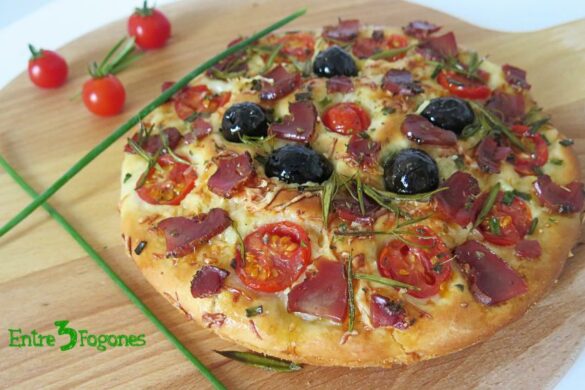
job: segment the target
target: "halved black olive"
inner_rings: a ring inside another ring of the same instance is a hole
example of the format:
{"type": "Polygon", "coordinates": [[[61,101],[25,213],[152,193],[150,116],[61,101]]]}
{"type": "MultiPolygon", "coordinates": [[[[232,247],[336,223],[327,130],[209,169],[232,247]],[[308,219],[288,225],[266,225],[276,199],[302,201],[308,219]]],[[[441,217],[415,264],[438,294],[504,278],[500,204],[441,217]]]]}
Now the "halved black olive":
{"type": "Polygon", "coordinates": [[[333,166],[329,160],[323,155],[306,146],[293,144],[289,144],[273,151],[265,163],[265,172],[268,177],[275,177],[287,183],[303,184],[308,182],[321,183],[327,180],[331,175],[333,171],[333,166]]]}
{"type": "Polygon", "coordinates": [[[437,165],[433,158],[423,151],[418,149],[404,149],[391,156],[384,164],[384,180],[385,188],[389,191],[401,194],[416,194],[428,192],[435,190],[439,184],[439,174],[437,165]]]}
{"type": "Polygon", "coordinates": [[[332,46],[318,54],[315,59],[313,65],[313,71],[317,76],[329,78],[335,76],[357,76],[358,70],[355,62],[351,55],[339,46],[332,46]]]}
{"type": "Polygon", "coordinates": [[[432,99],[430,102],[420,114],[436,126],[453,132],[460,135],[464,127],[474,122],[475,116],[473,111],[469,104],[465,101],[454,97],[443,97],[432,99]]]}
{"type": "Polygon", "coordinates": [[[222,134],[225,139],[232,142],[242,142],[240,137],[244,136],[263,137],[267,136],[268,126],[267,116],[263,109],[257,104],[250,102],[237,103],[228,108],[224,114],[221,127],[222,134]]]}

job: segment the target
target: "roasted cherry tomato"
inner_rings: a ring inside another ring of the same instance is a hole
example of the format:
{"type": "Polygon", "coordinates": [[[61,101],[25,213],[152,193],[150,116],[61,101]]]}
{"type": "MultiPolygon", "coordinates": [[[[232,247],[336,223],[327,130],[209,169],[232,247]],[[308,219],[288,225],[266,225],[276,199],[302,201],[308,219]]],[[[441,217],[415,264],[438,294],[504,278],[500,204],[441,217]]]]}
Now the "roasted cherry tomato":
{"type": "MultiPolygon", "coordinates": [[[[393,49],[402,48],[408,46],[408,38],[402,35],[397,34],[393,34],[388,37],[387,44],[389,50],[393,49]]],[[[405,57],[406,53],[402,53],[397,55],[390,57],[384,59],[390,61],[395,61],[404,57],[405,57]]]]}
{"type": "Polygon", "coordinates": [[[43,88],[57,88],[64,84],[67,78],[68,72],[68,67],[66,61],[56,52],[42,49],[38,50],[31,45],[28,45],[32,55],[28,63],[28,72],[30,80],[37,86],[43,88]]]}
{"type": "MultiPolygon", "coordinates": [[[[515,195],[509,205],[503,202],[504,194],[500,192],[494,205],[489,213],[484,219],[479,226],[479,230],[487,241],[496,245],[507,246],[515,245],[527,234],[532,220],[530,211],[525,202],[515,195]]],[[[477,199],[478,209],[486,201],[487,193],[477,199]]]]}
{"type": "Polygon", "coordinates": [[[121,112],[125,102],[126,93],[123,85],[116,76],[110,74],[105,76],[96,78],[92,78],[84,83],[82,91],[82,98],[84,103],[88,110],[97,115],[102,116],[112,116],[121,112]]]}
{"type": "Polygon", "coordinates": [[[311,262],[311,253],[309,237],[302,227],[292,222],[285,221],[277,223],[264,225],[244,238],[245,260],[241,255],[241,251],[236,251],[236,272],[244,284],[252,289],[267,292],[281,291],[290,286],[304,271],[311,262]]]}
{"type": "Polygon", "coordinates": [[[437,77],[438,83],[443,87],[448,90],[454,95],[462,98],[473,99],[485,99],[489,97],[491,93],[490,88],[481,81],[469,78],[463,75],[448,71],[442,70],[437,77]]]}
{"type": "Polygon", "coordinates": [[[526,175],[535,175],[535,168],[545,165],[548,160],[548,145],[540,133],[530,134],[528,126],[520,125],[512,125],[512,131],[520,137],[520,139],[529,152],[529,154],[515,149],[514,168],[519,174],[526,175]]]}
{"type": "Polygon", "coordinates": [[[369,114],[359,105],[354,103],[338,103],[328,108],[323,114],[322,119],[325,126],[330,130],[343,135],[349,135],[367,130],[371,122],[369,114]]]}
{"type": "Polygon", "coordinates": [[[156,49],[164,46],[171,34],[171,24],[165,15],[155,8],[147,6],[147,1],[144,1],[143,8],[137,8],[133,14],[129,18],[127,27],[129,35],[135,38],[136,44],[143,49],[156,49]]]}
{"type": "Polygon", "coordinates": [[[418,298],[426,298],[438,293],[441,284],[450,277],[452,271],[450,263],[451,253],[443,242],[430,228],[423,226],[418,226],[413,229],[414,234],[404,238],[412,243],[411,245],[399,240],[393,240],[387,243],[380,253],[377,264],[381,275],[416,287],[420,290],[409,290],[409,294],[418,298]]]}
{"type": "Polygon", "coordinates": [[[212,113],[227,103],[231,97],[231,92],[225,92],[218,94],[213,93],[204,85],[188,86],[180,90],[174,98],[173,97],[176,112],[179,117],[184,120],[196,113],[212,113]]]}
{"type": "Polygon", "coordinates": [[[175,161],[171,156],[164,154],[157,159],[158,166],[151,168],[147,174],[145,179],[141,178],[144,182],[141,187],[137,189],[137,193],[140,198],[146,202],[155,205],[179,205],[189,192],[193,189],[197,174],[193,167],[189,165],[175,161]]]}
{"type": "Polygon", "coordinates": [[[294,33],[288,33],[284,35],[279,39],[279,43],[283,45],[280,53],[291,56],[300,61],[306,61],[313,56],[315,43],[314,38],[311,34],[299,32],[294,33]]]}

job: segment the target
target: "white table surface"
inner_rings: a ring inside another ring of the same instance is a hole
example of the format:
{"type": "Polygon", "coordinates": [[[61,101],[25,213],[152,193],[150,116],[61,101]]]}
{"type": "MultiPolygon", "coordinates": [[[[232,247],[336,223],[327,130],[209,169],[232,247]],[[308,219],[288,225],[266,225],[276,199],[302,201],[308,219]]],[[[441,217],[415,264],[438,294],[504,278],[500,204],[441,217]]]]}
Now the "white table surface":
{"type": "MultiPolygon", "coordinates": [[[[29,55],[27,44],[31,43],[38,47],[49,49],[56,49],[84,34],[112,21],[127,17],[134,7],[141,5],[142,1],[134,0],[98,0],[94,1],[76,0],[0,0],[0,45],[3,55],[0,67],[0,89],[25,69],[29,55]]],[[[533,31],[585,18],[585,0],[409,0],[449,14],[481,27],[496,30],[512,32],[533,31]]],[[[557,386],[556,390],[585,389],[585,354],[583,350],[577,361],[557,386]]],[[[157,0],[158,5],[170,3],[176,0],[157,0]]]]}

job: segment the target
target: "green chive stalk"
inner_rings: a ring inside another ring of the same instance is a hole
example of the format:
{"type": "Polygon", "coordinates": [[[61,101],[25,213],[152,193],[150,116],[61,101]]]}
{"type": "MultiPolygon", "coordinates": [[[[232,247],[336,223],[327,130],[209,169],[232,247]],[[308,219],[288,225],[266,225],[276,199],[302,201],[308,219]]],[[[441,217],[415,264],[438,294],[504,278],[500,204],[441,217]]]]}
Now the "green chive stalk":
{"type": "Polygon", "coordinates": [[[267,35],[277,29],[289,23],[293,20],[305,14],[306,9],[301,9],[230,47],[221,53],[206,61],[193,70],[161,94],[132,117],[124,124],[118,128],[85,155],[40,195],[36,196],[33,201],[29,204],[14,217],[5,224],[0,230],[0,237],[5,234],[17,225],[54,194],[86,166],[116,141],[120,138],[156,108],[167,100],[196,77],[210,68],[218,62],[235,53],[241,50],[255,41],[267,35]]]}
{"type": "MultiPolygon", "coordinates": [[[[60,224],[64,229],[85,251],[89,256],[110,278],[113,282],[119,286],[122,291],[130,300],[168,339],[201,373],[212,385],[215,389],[222,390],[227,389],[199,359],[194,356],[155,315],[111,268],[98,253],[75,229],[57,210],[47,203],[43,203],[42,206],[56,222],[60,224]]],[[[27,194],[34,198],[39,195],[24,180],[12,166],[0,155],[0,165],[27,194]]]]}

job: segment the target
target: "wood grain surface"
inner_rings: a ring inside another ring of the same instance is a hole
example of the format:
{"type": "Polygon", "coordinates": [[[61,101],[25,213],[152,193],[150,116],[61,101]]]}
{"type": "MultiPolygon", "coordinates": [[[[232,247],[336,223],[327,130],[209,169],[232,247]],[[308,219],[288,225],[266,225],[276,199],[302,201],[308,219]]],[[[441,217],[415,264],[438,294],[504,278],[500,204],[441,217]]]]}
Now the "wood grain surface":
{"type": "MultiPolygon", "coordinates": [[[[365,23],[402,25],[413,19],[429,19],[456,32],[460,44],[488,53],[494,62],[515,64],[527,70],[535,98],[552,115],[554,124],[575,140],[582,168],[585,164],[585,84],[582,77],[585,66],[585,20],[534,33],[510,34],[483,30],[443,14],[408,3],[387,0],[253,1],[203,1],[177,3],[163,8],[173,23],[173,37],[165,49],[148,53],[120,77],[127,89],[128,100],[124,114],[104,120],[90,115],[79,101],[70,101],[86,78],[86,63],[100,58],[125,32],[125,20],[113,23],[78,39],[59,50],[69,61],[72,76],[64,88],[52,92],[34,88],[23,73],[0,92],[0,151],[36,189],[43,190],[93,146],[159,93],[162,81],[175,80],[224,47],[233,37],[252,33],[304,4],[310,8],[307,15],[293,23],[288,29],[317,27],[335,22],[337,17],[361,19],[365,23]]],[[[210,388],[196,370],[152,325],[58,225],[41,209],[0,240],[0,387],[25,388],[210,388]],[[92,348],[76,348],[63,353],[56,347],[17,349],[8,347],[8,327],[55,334],[54,320],[70,320],[72,327],[96,334],[146,334],[147,345],[139,348],[114,348],[102,353],[92,348]]],[[[307,367],[294,374],[277,374],[243,366],[215,354],[212,350],[235,348],[191,322],[149,286],[122,248],[117,207],[123,141],[118,141],[52,198],[51,203],[60,210],[189,349],[203,360],[230,389],[313,388],[333,389],[426,388],[550,388],[556,384],[582,349],[585,336],[585,252],[579,246],[551,294],[532,308],[523,318],[488,341],[456,354],[406,368],[386,369],[352,369],[307,367]]],[[[0,223],[4,223],[30,201],[5,173],[0,171],[0,223]]]]}

